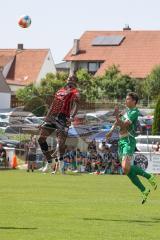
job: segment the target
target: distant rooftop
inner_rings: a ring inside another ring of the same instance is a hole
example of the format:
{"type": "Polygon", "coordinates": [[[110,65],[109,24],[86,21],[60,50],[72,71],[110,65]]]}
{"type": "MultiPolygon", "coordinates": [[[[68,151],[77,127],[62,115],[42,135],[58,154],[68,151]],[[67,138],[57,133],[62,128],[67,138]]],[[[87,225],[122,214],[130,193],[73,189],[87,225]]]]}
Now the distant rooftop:
{"type": "Polygon", "coordinates": [[[55,64],[57,70],[58,69],[69,69],[70,67],[70,62],[60,62],[62,63],[55,64]]]}

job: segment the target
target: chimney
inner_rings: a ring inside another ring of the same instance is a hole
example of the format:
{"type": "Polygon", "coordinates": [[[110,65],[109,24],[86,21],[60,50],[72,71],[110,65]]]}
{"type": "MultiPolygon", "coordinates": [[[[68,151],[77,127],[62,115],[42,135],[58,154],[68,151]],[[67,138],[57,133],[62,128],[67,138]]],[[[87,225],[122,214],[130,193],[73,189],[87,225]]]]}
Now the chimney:
{"type": "Polygon", "coordinates": [[[125,28],[124,26],[123,31],[128,31],[126,30],[130,31],[131,29],[129,26],[129,24],[125,24],[125,28]]]}
{"type": "Polygon", "coordinates": [[[74,39],[74,42],[71,54],[74,55],[76,55],[79,51],[79,39],[74,39]]]}
{"type": "Polygon", "coordinates": [[[17,46],[17,50],[23,50],[23,44],[19,43],[17,46]]]}

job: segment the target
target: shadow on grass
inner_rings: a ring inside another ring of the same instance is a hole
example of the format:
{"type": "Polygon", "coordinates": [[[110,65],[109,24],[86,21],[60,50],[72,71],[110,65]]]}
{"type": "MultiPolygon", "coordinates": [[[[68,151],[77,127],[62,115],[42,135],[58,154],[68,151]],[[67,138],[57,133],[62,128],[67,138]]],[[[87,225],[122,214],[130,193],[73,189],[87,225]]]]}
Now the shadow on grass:
{"type": "Polygon", "coordinates": [[[29,228],[25,227],[1,227],[0,225],[0,230],[3,229],[8,230],[6,229],[11,230],[35,230],[38,228],[31,228],[27,227],[29,228]]]}
{"type": "Polygon", "coordinates": [[[154,223],[152,224],[156,223],[160,223],[160,219],[158,218],[153,218],[150,220],[140,220],[136,219],[138,220],[134,219],[113,219],[97,218],[83,218],[83,220],[92,221],[99,221],[114,222],[119,222],[134,223],[140,223],[144,224],[146,223],[150,224],[148,223],[154,223]]]}

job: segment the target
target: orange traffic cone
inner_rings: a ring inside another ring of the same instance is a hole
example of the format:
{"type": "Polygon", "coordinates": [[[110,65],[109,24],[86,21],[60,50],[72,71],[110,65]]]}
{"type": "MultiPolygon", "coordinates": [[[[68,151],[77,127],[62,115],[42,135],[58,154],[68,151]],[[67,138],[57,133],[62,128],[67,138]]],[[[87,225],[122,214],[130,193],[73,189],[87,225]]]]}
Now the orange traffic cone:
{"type": "Polygon", "coordinates": [[[17,158],[15,154],[14,153],[12,160],[12,168],[15,169],[16,169],[17,165],[18,165],[17,160],[17,158]]]}

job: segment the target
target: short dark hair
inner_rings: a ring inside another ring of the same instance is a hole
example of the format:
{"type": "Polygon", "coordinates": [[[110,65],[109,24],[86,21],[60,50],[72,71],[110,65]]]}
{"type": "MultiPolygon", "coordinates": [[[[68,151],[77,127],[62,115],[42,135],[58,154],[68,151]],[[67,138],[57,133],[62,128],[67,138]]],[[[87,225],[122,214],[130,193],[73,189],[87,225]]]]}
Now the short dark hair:
{"type": "Polygon", "coordinates": [[[136,105],[138,101],[139,100],[138,95],[134,92],[131,92],[127,93],[127,96],[129,96],[135,101],[136,105]]]}
{"type": "Polygon", "coordinates": [[[139,99],[138,95],[136,95],[138,94],[134,92],[131,92],[127,93],[127,96],[131,97],[131,98],[135,101],[136,105],[139,99]]]}

